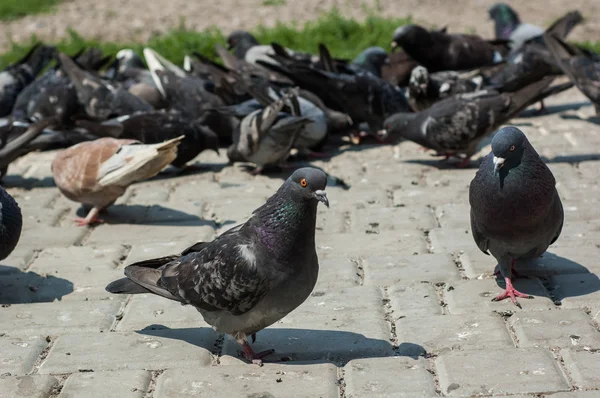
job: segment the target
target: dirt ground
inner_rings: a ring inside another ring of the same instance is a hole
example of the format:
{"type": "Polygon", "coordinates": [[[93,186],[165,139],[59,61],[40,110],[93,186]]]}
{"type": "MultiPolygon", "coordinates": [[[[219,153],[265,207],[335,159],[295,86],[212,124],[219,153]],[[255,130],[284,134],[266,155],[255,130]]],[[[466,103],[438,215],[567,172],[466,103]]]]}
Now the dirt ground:
{"type": "MultiPolygon", "coordinates": [[[[226,33],[236,29],[249,29],[259,24],[273,26],[277,21],[302,23],[315,18],[321,13],[336,7],[345,15],[360,19],[366,17],[369,8],[379,15],[402,17],[410,15],[419,23],[439,26],[448,25],[451,31],[474,31],[486,37],[493,36],[493,25],[487,18],[487,9],[495,0],[377,0],[373,1],[353,0],[186,0],[65,0],[53,13],[28,17],[0,25],[0,52],[9,48],[11,39],[17,42],[25,41],[34,33],[41,39],[56,41],[66,36],[69,26],[87,38],[117,41],[145,40],[155,32],[164,32],[179,25],[183,19],[187,27],[200,31],[214,24],[226,33]]],[[[522,20],[542,26],[546,26],[569,10],[579,9],[586,19],[585,23],[577,27],[569,37],[574,40],[600,40],[600,0],[531,0],[527,1],[508,1],[519,13],[522,20]]]]}

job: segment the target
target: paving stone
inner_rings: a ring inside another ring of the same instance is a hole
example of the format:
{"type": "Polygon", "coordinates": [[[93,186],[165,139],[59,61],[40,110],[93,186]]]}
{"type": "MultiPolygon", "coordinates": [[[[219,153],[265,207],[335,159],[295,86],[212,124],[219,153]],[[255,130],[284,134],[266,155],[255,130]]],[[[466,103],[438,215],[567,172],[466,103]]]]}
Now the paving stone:
{"type": "Polygon", "coordinates": [[[526,312],[518,312],[512,315],[509,319],[509,323],[513,329],[521,347],[577,347],[600,348],[600,334],[591,323],[590,317],[581,310],[566,310],[526,312]]]}
{"type": "Polygon", "coordinates": [[[451,396],[468,396],[478,394],[504,394],[553,392],[570,390],[570,386],[550,351],[543,349],[518,349],[487,350],[454,351],[443,354],[437,358],[435,362],[442,393],[451,396]]]}
{"type": "Polygon", "coordinates": [[[348,215],[347,212],[336,210],[329,209],[324,206],[318,206],[317,211],[316,230],[325,233],[341,233],[348,232],[349,226],[349,220],[347,220],[348,215]]]}
{"type": "Polygon", "coordinates": [[[435,215],[440,227],[454,229],[470,229],[470,206],[467,201],[466,203],[457,203],[445,204],[435,207],[435,215]]]}
{"type": "Polygon", "coordinates": [[[319,273],[317,283],[313,291],[328,291],[348,287],[356,286],[360,284],[360,277],[358,271],[359,263],[356,259],[339,258],[319,258],[319,273]]]}
{"type": "Polygon", "coordinates": [[[440,193],[440,189],[436,188],[426,187],[422,185],[412,185],[405,188],[393,190],[393,205],[396,207],[419,205],[434,206],[450,203],[462,203],[465,199],[465,193],[466,191],[468,196],[468,188],[464,191],[456,190],[444,191],[442,196],[440,193]]]}
{"type": "Polygon", "coordinates": [[[146,328],[161,329],[168,328],[172,329],[189,328],[208,328],[212,327],[204,321],[202,316],[194,307],[187,305],[185,306],[178,302],[166,299],[156,295],[150,294],[139,294],[133,296],[125,309],[122,319],[117,326],[117,331],[130,331],[141,330],[146,328]]]}
{"type": "Polygon", "coordinates": [[[42,228],[34,228],[22,231],[22,232],[19,242],[27,242],[30,249],[40,250],[52,247],[68,247],[72,245],[80,243],[87,233],[87,229],[79,227],[80,228],[50,227],[46,227],[42,228]]]}
{"type": "Polygon", "coordinates": [[[567,371],[577,387],[587,389],[592,388],[596,389],[600,388],[600,352],[575,351],[574,349],[566,349],[561,351],[561,355],[563,359],[565,367],[567,371]]]}
{"type": "Polygon", "coordinates": [[[436,396],[434,380],[428,369],[428,363],[422,358],[416,360],[405,357],[393,357],[389,358],[359,359],[350,361],[345,367],[346,398],[373,397],[404,397],[408,398],[419,397],[432,397],[436,396]]]}
{"type": "Polygon", "coordinates": [[[354,186],[348,190],[336,189],[327,188],[328,198],[332,209],[367,209],[372,208],[387,207],[390,201],[387,194],[385,187],[379,187],[375,188],[369,185],[369,186],[362,188],[358,186],[354,186]]]}
{"type": "Polygon", "coordinates": [[[600,280],[596,274],[583,274],[561,275],[554,276],[549,280],[553,290],[552,293],[556,300],[561,301],[563,308],[581,308],[594,306],[600,303],[600,280]]]}
{"type": "Polygon", "coordinates": [[[0,398],[28,397],[29,398],[44,398],[49,397],[54,387],[58,385],[59,381],[55,377],[46,375],[36,375],[32,376],[0,377],[0,398]]]}
{"type": "Polygon", "coordinates": [[[39,374],[57,374],[72,373],[84,370],[102,371],[109,370],[132,370],[139,369],[154,370],[172,368],[208,366],[211,362],[211,355],[208,349],[212,349],[217,336],[213,329],[202,328],[196,329],[148,330],[137,333],[130,332],[86,333],[61,335],[55,342],[47,357],[40,366],[39,374]]]}
{"type": "Polygon", "coordinates": [[[70,375],[66,381],[58,398],[77,398],[81,397],[92,398],[104,398],[112,396],[122,398],[143,398],[150,382],[152,376],[149,372],[142,370],[132,370],[114,372],[110,371],[102,372],[95,372],[75,373],[70,375]]]}
{"type": "Polygon", "coordinates": [[[409,207],[387,208],[379,208],[355,210],[352,214],[352,231],[356,233],[367,233],[371,234],[390,233],[390,231],[402,231],[406,229],[420,229],[427,230],[438,227],[433,213],[430,208],[423,206],[411,206],[409,207]]]}
{"type": "Polygon", "coordinates": [[[467,250],[476,246],[476,245],[471,234],[470,228],[434,228],[429,233],[429,237],[431,244],[431,250],[435,253],[455,253],[461,250],[467,250]]]}
{"type": "MultiPolygon", "coordinates": [[[[493,311],[502,312],[513,312],[518,309],[509,299],[498,302],[490,301],[504,290],[504,282],[497,279],[485,279],[483,280],[471,280],[450,284],[452,289],[446,288],[444,291],[444,298],[447,304],[449,313],[454,314],[460,314],[477,313],[493,311]]],[[[539,279],[533,278],[518,278],[513,281],[514,288],[522,292],[534,296],[534,299],[518,299],[524,311],[539,310],[544,310],[556,308],[539,279]]]]}
{"type": "Polygon", "coordinates": [[[124,243],[131,245],[142,243],[173,241],[180,241],[191,236],[195,237],[195,240],[208,240],[212,239],[214,232],[211,221],[206,221],[202,220],[198,222],[181,221],[176,225],[154,224],[143,225],[129,224],[112,224],[114,225],[103,224],[95,227],[89,238],[85,242],[85,246],[99,246],[124,243]]]}
{"type": "Polygon", "coordinates": [[[180,253],[198,241],[193,235],[180,240],[174,241],[143,243],[134,244],[128,254],[123,264],[128,265],[139,261],[171,255],[180,253]]]}
{"type": "MultiPolygon", "coordinates": [[[[359,358],[381,357],[393,355],[393,348],[390,342],[390,330],[385,318],[382,291],[368,285],[325,292],[315,292],[299,307],[281,320],[257,334],[257,342],[251,345],[256,352],[271,348],[276,349],[272,358],[288,357],[295,361],[337,361],[341,362],[359,358]]],[[[240,347],[230,336],[226,336],[222,352],[221,364],[239,363],[237,356],[240,347]]]]}
{"type": "Polygon", "coordinates": [[[0,326],[0,332],[11,336],[20,335],[55,335],[73,332],[96,332],[109,331],[121,306],[121,300],[104,300],[92,305],[88,302],[71,302],[49,303],[23,304],[12,305],[6,308],[0,308],[0,315],[2,319],[0,326]]]}
{"type": "MultiPolygon", "coordinates": [[[[117,244],[102,246],[95,247],[87,246],[83,247],[53,248],[42,251],[30,267],[30,271],[56,279],[62,278],[72,284],[71,289],[62,296],[61,300],[113,299],[119,297],[105,291],[106,285],[116,279],[123,277],[123,269],[118,267],[126,251],[125,247],[117,244]]],[[[38,296],[52,297],[55,284],[47,285],[43,283],[34,294],[38,296]]]]}
{"type": "Polygon", "coordinates": [[[38,357],[47,345],[46,339],[35,336],[27,337],[0,337],[0,375],[8,374],[14,376],[25,375],[31,372],[38,357]]]}
{"type": "Polygon", "coordinates": [[[398,282],[417,282],[425,281],[433,283],[445,282],[460,279],[460,275],[453,258],[450,254],[442,253],[444,254],[424,254],[399,256],[371,255],[362,260],[362,264],[364,272],[364,283],[385,286],[389,286],[398,282]]]}
{"type": "Polygon", "coordinates": [[[388,293],[394,313],[393,314],[394,319],[423,315],[441,315],[442,311],[440,306],[435,288],[431,284],[425,283],[397,283],[388,288],[388,293]]]}
{"type": "Polygon", "coordinates": [[[68,295],[72,294],[73,290],[73,283],[69,280],[51,275],[40,274],[31,271],[26,273],[14,268],[1,266],[0,269],[4,269],[4,274],[0,279],[0,304],[15,304],[41,302],[51,302],[57,300],[61,300],[68,295]]]}
{"type": "Polygon", "coordinates": [[[195,369],[168,370],[159,376],[154,397],[159,398],[210,397],[224,396],[267,397],[311,397],[334,398],[338,397],[337,376],[337,370],[335,366],[330,364],[317,364],[309,366],[295,365],[265,364],[261,367],[244,365],[213,367],[203,368],[201,372],[195,369]]]}
{"type": "Polygon", "coordinates": [[[511,348],[515,347],[501,317],[488,314],[469,314],[467,315],[458,315],[407,317],[396,321],[396,332],[400,347],[400,354],[413,356],[428,353],[439,354],[450,350],[479,349],[511,348]],[[419,344],[401,344],[405,342],[419,344]]]}
{"type": "Polygon", "coordinates": [[[599,396],[599,392],[597,390],[595,391],[582,391],[564,392],[560,392],[547,397],[551,398],[596,398],[599,396]]]}
{"type": "Polygon", "coordinates": [[[22,244],[20,245],[18,244],[14,251],[5,259],[0,261],[0,274],[17,272],[21,269],[25,269],[33,257],[35,251],[29,247],[22,244]]]}
{"type": "Polygon", "coordinates": [[[218,223],[232,223],[239,224],[245,222],[252,215],[253,211],[265,203],[265,199],[259,197],[249,196],[247,197],[227,198],[218,198],[210,204],[209,209],[207,214],[218,223]]]}

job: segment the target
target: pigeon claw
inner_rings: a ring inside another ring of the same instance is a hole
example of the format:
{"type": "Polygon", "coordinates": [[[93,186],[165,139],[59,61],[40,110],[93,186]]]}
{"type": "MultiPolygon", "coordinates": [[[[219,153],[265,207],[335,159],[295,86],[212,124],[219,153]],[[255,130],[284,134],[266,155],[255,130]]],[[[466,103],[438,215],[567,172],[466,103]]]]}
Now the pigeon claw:
{"type": "Polygon", "coordinates": [[[517,297],[522,298],[531,299],[534,297],[520,292],[515,289],[512,283],[510,278],[505,278],[506,286],[505,291],[501,294],[495,297],[492,301],[501,301],[507,298],[510,298],[511,302],[522,310],[521,304],[517,301],[517,297]]]}
{"type": "Polygon", "coordinates": [[[242,343],[243,352],[243,356],[249,361],[254,364],[261,366],[263,365],[263,358],[274,353],[274,349],[267,350],[257,353],[255,353],[247,342],[242,343]]]}
{"type": "Polygon", "coordinates": [[[91,225],[95,223],[104,223],[103,219],[98,218],[99,212],[100,211],[98,208],[94,207],[94,209],[93,207],[85,218],[78,217],[74,219],[74,222],[79,226],[86,226],[91,225]]]}

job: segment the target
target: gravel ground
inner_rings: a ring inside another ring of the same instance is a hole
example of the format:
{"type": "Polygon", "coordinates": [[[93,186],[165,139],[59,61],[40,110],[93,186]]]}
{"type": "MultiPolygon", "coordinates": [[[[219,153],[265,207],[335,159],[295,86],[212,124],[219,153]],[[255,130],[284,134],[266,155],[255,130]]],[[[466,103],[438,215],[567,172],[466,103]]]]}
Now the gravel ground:
{"type": "MultiPolygon", "coordinates": [[[[214,24],[226,33],[239,28],[250,29],[259,24],[273,26],[277,21],[302,23],[336,7],[345,15],[356,18],[364,18],[370,9],[375,9],[379,15],[401,17],[412,15],[416,22],[440,26],[447,25],[453,31],[474,31],[487,37],[493,36],[493,26],[487,19],[487,9],[496,0],[377,0],[373,1],[353,0],[242,0],[197,1],[181,0],[105,0],[101,1],[79,0],[66,0],[50,14],[32,16],[0,25],[0,52],[10,47],[10,40],[21,42],[28,39],[33,33],[42,39],[55,41],[66,36],[69,26],[87,38],[117,41],[146,40],[154,33],[163,32],[177,26],[184,20],[187,27],[202,30],[214,24]]],[[[570,38],[574,40],[600,40],[600,0],[531,0],[526,2],[510,1],[519,12],[522,20],[543,26],[547,25],[570,9],[580,9],[587,22],[573,31],[570,38]]]]}

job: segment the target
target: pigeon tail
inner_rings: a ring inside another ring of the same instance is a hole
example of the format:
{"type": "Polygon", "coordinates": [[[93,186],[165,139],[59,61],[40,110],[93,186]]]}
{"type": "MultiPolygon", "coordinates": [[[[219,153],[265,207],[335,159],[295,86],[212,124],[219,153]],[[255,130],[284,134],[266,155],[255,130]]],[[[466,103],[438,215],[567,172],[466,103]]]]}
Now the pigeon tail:
{"type": "Polygon", "coordinates": [[[151,293],[151,291],[139,285],[127,278],[123,278],[112,282],[106,286],[105,291],[115,294],[138,294],[151,293]]]}
{"type": "Polygon", "coordinates": [[[576,11],[571,11],[556,21],[549,27],[546,30],[547,33],[555,35],[563,39],[570,33],[572,29],[580,23],[583,22],[584,18],[579,11],[575,10],[576,11]]]}
{"type": "Polygon", "coordinates": [[[517,91],[509,94],[511,99],[511,102],[506,112],[506,120],[507,120],[519,114],[522,110],[546,97],[551,94],[544,94],[545,91],[555,78],[554,76],[548,76],[517,91]]]}
{"type": "Polygon", "coordinates": [[[98,184],[102,186],[114,185],[127,186],[137,181],[144,180],[152,177],[157,174],[177,157],[177,148],[180,143],[186,136],[183,135],[176,138],[157,144],[133,144],[121,146],[115,154],[101,165],[98,171],[98,184]]]}

